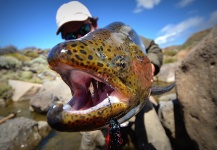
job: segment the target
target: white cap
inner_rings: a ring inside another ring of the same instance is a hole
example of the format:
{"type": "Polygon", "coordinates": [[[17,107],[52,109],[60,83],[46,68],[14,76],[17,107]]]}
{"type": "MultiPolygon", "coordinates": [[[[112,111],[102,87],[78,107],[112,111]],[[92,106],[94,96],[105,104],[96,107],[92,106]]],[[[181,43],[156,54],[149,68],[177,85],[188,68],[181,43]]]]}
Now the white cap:
{"type": "Polygon", "coordinates": [[[83,21],[87,19],[88,17],[92,17],[92,16],[86,6],[77,1],[73,1],[66,3],[61,6],[58,10],[56,16],[56,21],[58,28],[56,34],[58,35],[62,26],[63,25],[68,22],[75,21],[83,21]]]}

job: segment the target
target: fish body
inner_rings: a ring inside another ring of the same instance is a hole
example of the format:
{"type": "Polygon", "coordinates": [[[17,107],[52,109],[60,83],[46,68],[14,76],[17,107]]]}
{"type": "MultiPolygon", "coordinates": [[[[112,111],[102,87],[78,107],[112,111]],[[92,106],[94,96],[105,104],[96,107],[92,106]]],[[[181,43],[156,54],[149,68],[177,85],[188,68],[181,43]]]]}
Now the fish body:
{"type": "Polygon", "coordinates": [[[67,104],[58,103],[50,108],[47,114],[47,121],[51,127],[59,131],[73,132],[94,130],[109,124],[109,121],[112,117],[116,119],[121,123],[129,119],[137,113],[145,104],[151,92],[152,78],[151,71],[151,63],[146,54],[145,48],[137,33],[130,27],[120,22],[115,22],[103,28],[94,31],[79,39],[62,42],[50,50],[47,58],[50,68],[58,72],[67,85],[70,87],[73,97],[67,104]]]}

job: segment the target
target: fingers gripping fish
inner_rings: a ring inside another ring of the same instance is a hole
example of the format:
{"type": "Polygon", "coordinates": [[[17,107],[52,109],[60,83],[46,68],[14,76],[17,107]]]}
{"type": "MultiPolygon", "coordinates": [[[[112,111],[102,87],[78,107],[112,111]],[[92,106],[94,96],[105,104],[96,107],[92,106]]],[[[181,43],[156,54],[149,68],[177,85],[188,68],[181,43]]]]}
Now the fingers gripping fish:
{"type": "Polygon", "coordinates": [[[47,115],[47,121],[51,127],[59,131],[64,131],[73,132],[94,130],[109,124],[109,120],[113,118],[117,119],[120,123],[129,119],[137,113],[145,104],[151,92],[152,81],[151,68],[151,63],[146,54],[145,47],[136,32],[130,27],[120,22],[115,22],[105,27],[94,31],[81,38],[74,40],[66,41],[57,45],[52,49],[50,51],[47,58],[50,68],[58,72],[66,84],[70,87],[73,98],[66,104],[58,103],[52,107],[50,109],[47,115]]]}

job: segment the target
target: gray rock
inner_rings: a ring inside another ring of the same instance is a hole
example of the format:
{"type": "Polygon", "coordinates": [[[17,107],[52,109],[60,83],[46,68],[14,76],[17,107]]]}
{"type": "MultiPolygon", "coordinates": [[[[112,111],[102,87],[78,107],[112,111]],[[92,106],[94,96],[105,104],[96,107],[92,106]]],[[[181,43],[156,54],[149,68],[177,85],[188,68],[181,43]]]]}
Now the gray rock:
{"type": "Polygon", "coordinates": [[[6,106],[6,103],[4,99],[0,98],[0,108],[1,108],[6,106]]]}
{"type": "MultiPolygon", "coordinates": [[[[128,121],[136,123],[132,125],[132,129],[135,131],[137,143],[138,144],[137,146],[141,148],[139,149],[147,149],[147,150],[151,148],[149,144],[148,146],[147,143],[151,144],[154,148],[161,150],[171,150],[171,144],[162,125],[154,108],[153,107],[152,103],[149,101],[148,100],[146,104],[143,108],[136,116],[137,117],[133,117],[128,121]]],[[[136,138],[131,135],[133,135],[132,131],[128,130],[124,132],[126,132],[130,134],[128,135],[133,137],[131,138],[136,138]]],[[[131,139],[132,141],[136,139],[131,139]]]]}
{"type": "Polygon", "coordinates": [[[165,128],[170,131],[172,137],[175,138],[175,126],[174,111],[173,102],[171,101],[160,101],[159,104],[160,108],[159,106],[158,115],[161,122],[164,127],[165,128]]]}
{"type": "Polygon", "coordinates": [[[70,89],[64,82],[61,78],[57,77],[56,80],[44,82],[44,83],[37,94],[32,97],[30,101],[30,109],[36,112],[41,113],[47,113],[47,112],[52,105],[53,105],[58,101],[60,101],[64,103],[67,103],[72,97],[70,89]]]}
{"type": "MultiPolygon", "coordinates": [[[[159,120],[155,110],[153,109],[144,114],[145,120],[145,124],[148,140],[149,142],[153,144],[156,149],[163,150],[170,150],[172,149],[171,146],[169,139],[166,134],[164,129],[159,120]]],[[[142,132],[141,134],[143,134],[142,132]]]]}
{"type": "Polygon", "coordinates": [[[160,102],[161,101],[170,101],[176,99],[176,93],[171,93],[169,94],[165,94],[161,96],[158,98],[160,102]]]}
{"type": "MultiPolygon", "coordinates": [[[[38,128],[38,123],[35,121],[27,118],[21,117],[19,118],[17,118],[8,120],[0,125],[0,140],[1,150],[31,150],[35,149],[37,145],[38,145],[42,138],[42,137],[40,134],[40,128],[38,128]]],[[[45,133],[43,133],[43,137],[45,134],[45,133]]],[[[47,135],[48,133],[48,132],[46,133],[47,135]]]]}
{"type": "Polygon", "coordinates": [[[156,77],[159,81],[168,82],[174,82],[175,80],[175,71],[177,68],[179,64],[179,62],[173,62],[175,63],[164,64],[161,68],[161,69],[159,73],[156,77]]]}
{"type": "Polygon", "coordinates": [[[208,36],[207,36],[194,48],[191,51],[183,60],[178,68],[176,72],[176,80],[177,96],[181,104],[184,117],[185,126],[190,137],[198,144],[198,148],[202,150],[217,150],[217,141],[216,143],[217,135],[217,74],[217,25],[211,32],[208,36]]]}
{"type": "Polygon", "coordinates": [[[16,80],[9,80],[8,83],[14,90],[13,97],[12,95],[12,100],[15,101],[30,100],[31,97],[37,93],[41,86],[41,84],[32,83],[16,80]]]}
{"type": "Polygon", "coordinates": [[[38,127],[39,133],[42,137],[42,138],[46,137],[51,130],[51,129],[47,122],[45,121],[38,121],[38,127]]]}

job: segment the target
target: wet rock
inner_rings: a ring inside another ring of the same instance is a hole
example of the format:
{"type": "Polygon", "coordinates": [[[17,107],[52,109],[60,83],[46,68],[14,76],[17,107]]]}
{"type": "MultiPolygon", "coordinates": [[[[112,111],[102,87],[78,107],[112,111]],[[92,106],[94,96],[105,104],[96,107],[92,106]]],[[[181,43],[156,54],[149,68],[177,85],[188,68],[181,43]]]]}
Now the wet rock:
{"type": "Polygon", "coordinates": [[[51,130],[51,129],[47,122],[45,121],[38,121],[38,127],[39,133],[42,137],[42,138],[46,137],[51,130]]]}
{"type": "Polygon", "coordinates": [[[42,136],[40,133],[42,129],[38,127],[38,123],[35,121],[27,118],[21,117],[17,118],[8,120],[0,125],[0,140],[1,150],[34,150],[41,140],[43,136],[46,136],[49,132],[49,130],[48,129],[46,134],[45,131],[42,136]]]}
{"type": "Polygon", "coordinates": [[[15,101],[30,100],[31,97],[37,93],[41,86],[41,84],[32,83],[16,80],[9,80],[8,82],[10,86],[14,89],[14,94],[13,92],[12,100],[15,101]]]}
{"type": "Polygon", "coordinates": [[[47,112],[51,106],[55,104],[58,101],[60,101],[64,103],[68,102],[72,97],[70,89],[64,82],[61,78],[57,77],[56,80],[44,82],[44,83],[36,95],[35,95],[31,98],[30,103],[31,110],[32,110],[39,113],[47,113],[47,112]]]}
{"type": "Polygon", "coordinates": [[[194,146],[202,150],[213,150],[217,149],[217,141],[216,143],[217,135],[217,101],[217,54],[217,25],[196,47],[192,49],[190,53],[185,57],[179,66],[176,72],[176,81],[177,95],[182,107],[181,106],[184,117],[184,122],[189,136],[198,144],[194,146]]]}

